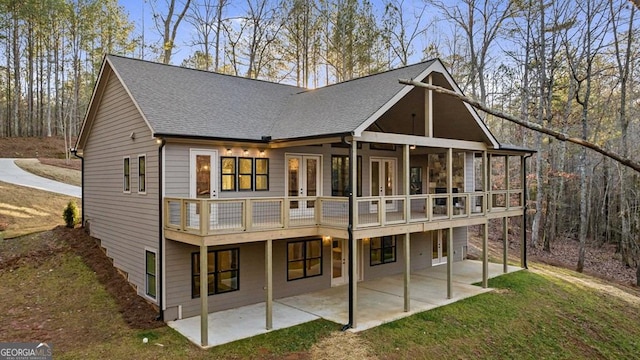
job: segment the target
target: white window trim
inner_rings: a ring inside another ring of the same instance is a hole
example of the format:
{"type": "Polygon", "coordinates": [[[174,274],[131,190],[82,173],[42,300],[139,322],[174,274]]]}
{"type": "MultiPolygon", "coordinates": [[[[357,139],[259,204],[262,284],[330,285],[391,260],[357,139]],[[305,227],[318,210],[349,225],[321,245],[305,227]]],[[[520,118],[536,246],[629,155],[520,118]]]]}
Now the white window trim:
{"type": "Polygon", "coordinates": [[[143,195],[147,194],[147,187],[148,183],[147,179],[148,175],[147,168],[147,158],[146,154],[141,154],[137,156],[138,160],[137,164],[138,182],[137,180],[138,190],[138,194],[142,194],[143,195]],[[144,191],[140,191],[140,158],[144,158],[143,157],[145,158],[145,176],[144,191]]]}
{"type": "Polygon", "coordinates": [[[132,183],[131,176],[132,171],[131,166],[131,160],[130,156],[125,156],[121,159],[123,160],[122,164],[123,168],[122,178],[123,182],[122,184],[123,188],[123,193],[127,194],[131,194],[131,187],[132,183]],[[129,191],[125,190],[125,181],[124,164],[124,160],[125,160],[128,159],[129,161],[129,191]]]}
{"type": "Polygon", "coordinates": [[[144,267],[143,271],[144,275],[143,274],[144,280],[144,291],[143,295],[148,299],[153,302],[157,302],[158,294],[158,258],[156,249],[145,247],[144,250],[144,262],[143,260],[144,267]],[[147,266],[146,259],[146,255],[147,251],[153,253],[155,258],[155,268],[156,288],[155,290],[156,296],[155,298],[149,295],[148,294],[147,272],[146,271],[147,266]]]}

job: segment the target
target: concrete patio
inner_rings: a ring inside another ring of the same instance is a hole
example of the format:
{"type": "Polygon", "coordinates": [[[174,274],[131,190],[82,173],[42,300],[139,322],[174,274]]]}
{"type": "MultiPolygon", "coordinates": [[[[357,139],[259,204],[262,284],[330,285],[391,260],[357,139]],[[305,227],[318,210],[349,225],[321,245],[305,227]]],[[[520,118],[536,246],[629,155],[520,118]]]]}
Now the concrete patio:
{"type": "MultiPolygon", "coordinates": [[[[358,301],[357,325],[352,331],[361,331],[421,312],[493,290],[471,285],[482,281],[482,262],[470,260],[453,263],[453,297],[447,300],[447,266],[437,266],[412,272],[410,287],[411,308],[409,312],[404,311],[404,290],[403,273],[358,283],[357,295],[358,301]]],[[[321,318],[340,324],[346,324],[348,320],[348,289],[346,285],[326,289],[316,292],[274,300],[273,321],[273,330],[294,326],[321,318]]],[[[209,314],[209,347],[215,346],[269,332],[265,327],[265,302],[209,314]]],[[[170,322],[167,324],[196,344],[200,345],[200,316],[170,322]]],[[[503,264],[489,263],[489,279],[503,274],[503,264]]],[[[507,271],[512,272],[522,270],[517,267],[509,266],[507,271]]]]}

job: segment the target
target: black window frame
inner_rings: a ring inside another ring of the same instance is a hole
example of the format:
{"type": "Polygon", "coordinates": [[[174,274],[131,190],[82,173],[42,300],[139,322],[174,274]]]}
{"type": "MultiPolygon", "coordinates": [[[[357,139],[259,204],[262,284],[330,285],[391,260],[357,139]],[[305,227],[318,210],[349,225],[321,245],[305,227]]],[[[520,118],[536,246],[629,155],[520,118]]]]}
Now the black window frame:
{"type": "Polygon", "coordinates": [[[156,299],[157,293],[157,275],[156,277],[157,271],[157,256],[155,252],[150,250],[145,250],[145,295],[151,298],[156,299]],[[149,273],[149,260],[148,255],[152,253],[154,262],[153,267],[153,273],[149,273]],[[152,277],[154,285],[153,288],[149,286],[149,278],[152,277]],[[152,288],[153,294],[149,292],[152,288]]]}
{"type": "Polygon", "coordinates": [[[123,158],[123,192],[126,193],[131,193],[131,161],[129,156],[123,158]]]}
{"type": "MultiPolygon", "coordinates": [[[[349,197],[348,188],[340,189],[336,189],[335,186],[337,185],[339,177],[338,173],[344,170],[347,172],[348,185],[350,182],[350,168],[348,163],[349,159],[349,155],[331,155],[331,192],[332,196],[338,196],[349,197]],[[342,159],[342,163],[347,165],[342,165],[339,169],[334,171],[334,160],[339,160],[337,159],[342,159]]],[[[362,197],[362,156],[358,155],[357,158],[357,193],[356,197],[362,197]]]]}
{"type": "Polygon", "coordinates": [[[287,246],[286,251],[287,260],[286,265],[287,281],[293,281],[321,276],[323,275],[323,245],[322,238],[316,238],[312,239],[307,239],[291,241],[287,242],[287,246]],[[289,246],[298,243],[303,243],[303,253],[302,260],[298,259],[292,260],[289,257],[289,246]],[[303,261],[304,263],[302,276],[293,278],[290,277],[290,264],[293,263],[299,262],[303,261]],[[308,251],[307,253],[308,245],[306,244],[317,241],[319,244],[320,253],[319,256],[313,257],[308,257],[308,251]],[[307,263],[312,260],[316,260],[319,259],[319,273],[310,275],[307,274],[307,263]]]}
{"type": "Polygon", "coordinates": [[[237,182],[237,187],[238,191],[253,191],[254,187],[254,175],[255,171],[253,162],[254,158],[248,157],[240,157],[237,159],[236,170],[238,179],[237,182]],[[250,173],[243,173],[241,169],[241,161],[247,161],[250,166],[250,173]],[[249,188],[243,188],[242,185],[241,178],[247,177],[250,181],[249,188]]]}
{"type": "Polygon", "coordinates": [[[375,266],[393,263],[397,261],[397,236],[383,236],[381,237],[375,237],[370,239],[370,266],[375,266]],[[386,260],[384,256],[385,252],[385,249],[391,249],[393,253],[393,257],[392,260],[386,260]],[[374,263],[374,252],[379,251],[379,262],[374,263]],[[380,247],[374,247],[374,239],[380,239],[380,247]],[[390,240],[392,243],[392,245],[385,246],[385,240],[390,240]]]}
{"type": "Polygon", "coordinates": [[[255,191],[269,191],[269,159],[267,158],[254,158],[254,175],[255,173],[254,187],[255,191]],[[265,167],[266,172],[264,173],[258,173],[258,161],[264,161],[266,162],[265,167]],[[258,189],[258,178],[265,178],[266,188],[262,189],[262,188],[258,189]]]}
{"type": "Polygon", "coordinates": [[[229,156],[222,156],[220,162],[220,191],[228,192],[232,192],[237,190],[238,186],[237,185],[237,174],[238,170],[237,157],[229,156]],[[234,167],[233,168],[233,173],[224,173],[224,159],[232,159],[234,167]],[[232,183],[234,188],[229,189],[225,189],[225,183],[224,181],[225,177],[230,177],[233,179],[232,183]]]}
{"type": "Polygon", "coordinates": [[[138,193],[142,193],[142,194],[146,193],[146,155],[139,155],[138,158],[138,193]],[[142,158],[142,163],[141,161],[142,158]]]}
{"type": "MultiPolygon", "coordinates": [[[[212,250],[208,250],[207,254],[213,254],[213,258],[215,259],[215,266],[213,272],[207,272],[207,281],[209,275],[213,275],[214,278],[213,283],[213,291],[208,287],[208,296],[223,294],[240,290],[240,248],[235,248],[212,250]],[[237,283],[237,287],[231,290],[219,291],[218,286],[218,278],[220,273],[228,273],[230,272],[236,272],[237,283]],[[225,270],[220,271],[219,268],[218,253],[229,251],[235,252],[235,260],[237,265],[235,269],[225,270]]],[[[191,294],[193,299],[199,298],[200,285],[199,281],[196,283],[196,277],[201,279],[199,271],[200,269],[200,252],[195,252],[191,254],[191,286],[192,290],[191,294]],[[196,295],[196,288],[198,293],[196,295]],[[196,268],[198,272],[195,272],[196,268]]]]}

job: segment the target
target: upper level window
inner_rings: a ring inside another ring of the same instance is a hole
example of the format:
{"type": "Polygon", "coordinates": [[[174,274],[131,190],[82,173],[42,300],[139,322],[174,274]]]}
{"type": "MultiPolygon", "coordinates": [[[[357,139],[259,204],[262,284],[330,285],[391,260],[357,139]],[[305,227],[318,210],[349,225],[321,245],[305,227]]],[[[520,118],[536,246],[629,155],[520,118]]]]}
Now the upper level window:
{"type": "Polygon", "coordinates": [[[127,193],[129,193],[131,190],[130,163],[130,158],[126,156],[123,160],[123,191],[127,193]]]}
{"type": "Polygon", "coordinates": [[[236,157],[221,157],[221,191],[236,191],[236,157]]]}
{"type": "Polygon", "coordinates": [[[263,158],[255,158],[255,191],[265,191],[269,190],[269,159],[263,158]]]}
{"type": "Polygon", "coordinates": [[[141,193],[146,193],[146,155],[142,155],[138,157],[138,174],[139,178],[138,185],[138,192],[141,193]]]}
{"type": "MultiPolygon", "coordinates": [[[[332,183],[332,196],[349,196],[350,171],[349,162],[349,156],[343,155],[332,155],[332,183]]],[[[357,196],[362,196],[362,160],[361,156],[358,156],[357,163],[357,196]]]]}
{"type": "Polygon", "coordinates": [[[242,157],[238,159],[238,187],[240,191],[249,191],[253,190],[253,158],[246,158],[242,157]]]}

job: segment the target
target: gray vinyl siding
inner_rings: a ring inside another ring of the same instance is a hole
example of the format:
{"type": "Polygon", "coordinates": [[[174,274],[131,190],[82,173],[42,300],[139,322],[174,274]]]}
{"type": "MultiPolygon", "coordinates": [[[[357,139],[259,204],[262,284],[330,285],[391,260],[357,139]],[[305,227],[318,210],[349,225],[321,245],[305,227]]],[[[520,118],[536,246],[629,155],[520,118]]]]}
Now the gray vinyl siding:
{"type": "Polygon", "coordinates": [[[98,108],[84,151],[85,175],[84,181],[85,192],[84,207],[85,217],[89,224],[91,235],[101,240],[101,246],[105,248],[114,265],[128,274],[128,280],[137,288],[138,294],[145,296],[145,247],[157,253],[158,243],[158,148],[152,138],[151,132],[115,75],[111,74],[98,108]],[[138,194],[138,155],[146,155],[146,194],[138,194]],[[123,157],[130,157],[131,193],[123,193],[123,157]],[[135,139],[130,138],[133,132],[135,139]]]}
{"type": "MultiPolygon", "coordinates": [[[[224,310],[265,301],[265,242],[260,242],[216,247],[210,247],[209,250],[239,248],[240,271],[239,290],[231,292],[209,296],[209,312],[224,310]]],[[[166,305],[165,320],[170,321],[176,319],[178,315],[178,306],[182,306],[182,317],[188,317],[200,315],[200,298],[192,298],[192,289],[191,262],[192,254],[200,252],[198,247],[172,241],[166,241],[166,305]]],[[[287,243],[296,239],[284,239],[273,242],[273,293],[274,299],[306,293],[331,287],[331,249],[329,245],[323,245],[322,275],[309,278],[287,281],[287,243]]]]}
{"type": "Polygon", "coordinates": [[[459,261],[463,260],[466,256],[466,252],[468,231],[468,227],[457,227],[453,229],[453,257],[454,261],[459,261]]]}
{"type": "MultiPolygon", "coordinates": [[[[396,235],[396,261],[391,263],[370,266],[370,240],[364,242],[362,248],[364,252],[362,256],[363,264],[363,279],[368,280],[395,274],[401,274],[404,270],[404,235],[396,235]]],[[[424,233],[412,233],[410,243],[410,256],[411,270],[417,270],[427,268],[432,266],[432,245],[430,233],[426,232],[424,233]]],[[[467,227],[458,227],[453,229],[453,258],[454,262],[461,261],[466,254],[467,238],[467,227]]]]}
{"type": "MultiPolygon", "coordinates": [[[[310,154],[322,156],[322,195],[331,196],[331,155],[349,155],[349,149],[332,147],[329,143],[322,146],[306,146],[282,149],[267,149],[264,156],[269,158],[269,191],[222,191],[218,188],[218,198],[225,199],[233,198],[285,196],[286,154],[310,154]]],[[[189,197],[190,165],[190,149],[217,150],[219,157],[227,157],[227,148],[232,148],[232,157],[244,157],[243,148],[239,147],[209,146],[201,144],[188,144],[168,143],[165,149],[165,195],[169,197],[189,197]]],[[[362,178],[363,196],[370,196],[370,157],[377,157],[396,158],[396,194],[403,194],[403,187],[401,183],[402,175],[402,153],[400,145],[395,151],[375,150],[369,150],[368,145],[364,144],[363,149],[357,149],[362,161],[362,178]]],[[[258,147],[247,146],[248,153],[245,157],[260,158],[258,147]]],[[[219,183],[220,181],[220,169],[216,169],[219,183]]]]}
{"type": "Polygon", "coordinates": [[[465,180],[465,192],[474,192],[475,190],[474,162],[474,153],[468,151],[465,155],[465,168],[464,172],[465,180]]]}

